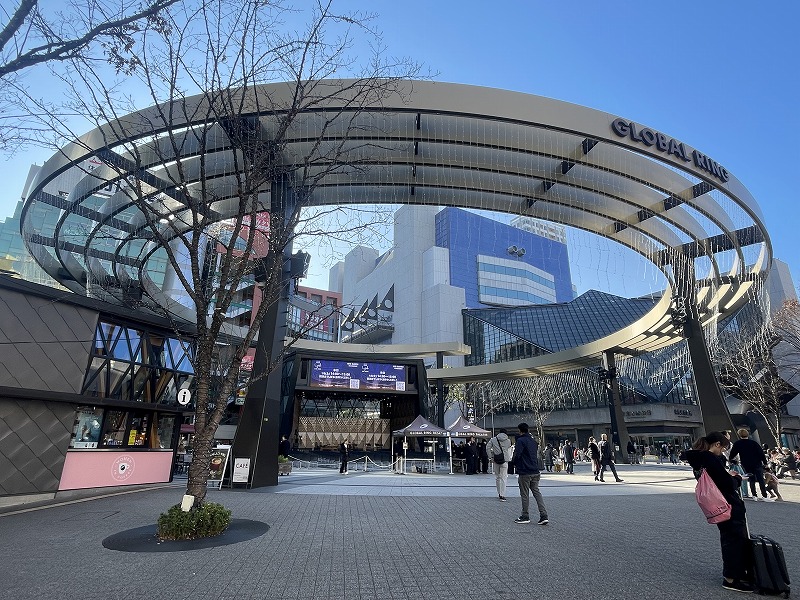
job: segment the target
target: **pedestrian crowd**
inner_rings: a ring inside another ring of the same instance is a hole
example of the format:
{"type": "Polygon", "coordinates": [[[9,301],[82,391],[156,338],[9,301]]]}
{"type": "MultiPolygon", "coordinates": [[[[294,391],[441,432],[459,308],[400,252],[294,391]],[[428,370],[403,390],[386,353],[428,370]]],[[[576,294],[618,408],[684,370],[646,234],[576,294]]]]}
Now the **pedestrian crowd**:
{"type": "Polygon", "coordinates": [[[723,453],[723,457],[731,469],[739,474],[742,479],[740,490],[742,498],[757,501],[783,501],[779,488],[779,480],[786,478],[800,478],[797,472],[797,462],[800,457],[800,447],[793,451],[786,447],[776,447],[771,449],[767,444],[761,445],[750,437],[750,431],[746,428],[740,428],[737,433],[739,439],[732,443],[728,451],[723,453]]]}

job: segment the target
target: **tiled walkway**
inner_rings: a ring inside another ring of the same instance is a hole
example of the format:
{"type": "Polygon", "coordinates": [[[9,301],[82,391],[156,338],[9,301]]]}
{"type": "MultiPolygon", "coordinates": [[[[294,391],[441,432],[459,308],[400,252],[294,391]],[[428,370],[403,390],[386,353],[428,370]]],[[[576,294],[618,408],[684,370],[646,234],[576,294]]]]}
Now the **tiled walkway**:
{"type": "MultiPolygon", "coordinates": [[[[541,485],[551,522],[547,527],[513,524],[521,506],[514,476],[509,477],[508,503],[497,500],[492,475],[394,475],[383,471],[340,475],[334,471],[295,471],[273,488],[211,491],[210,498],[232,509],[236,518],[266,521],[270,530],[256,539],[217,548],[175,553],[127,553],[104,549],[101,540],[117,532],[154,523],[159,513],[179,501],[183,491],[180,485],[0,515],[3,591],[8,600],[47,599],[107,600],[112,598],[221,600],[390,599],[600,599],[673,600],[677,598],[729,599],[737,595],[721,589],[721,561],[716,527],[706,524],[694,500],[692,475],[686,466],[620,466],[625,483],[595,483],[583,464],[574,475],[546,474],[541,485]]],[[[792,576],[800,581],[800,481],[783,484],[785,503],[747,503],[751,529],[782,541],[792,576]]]]}

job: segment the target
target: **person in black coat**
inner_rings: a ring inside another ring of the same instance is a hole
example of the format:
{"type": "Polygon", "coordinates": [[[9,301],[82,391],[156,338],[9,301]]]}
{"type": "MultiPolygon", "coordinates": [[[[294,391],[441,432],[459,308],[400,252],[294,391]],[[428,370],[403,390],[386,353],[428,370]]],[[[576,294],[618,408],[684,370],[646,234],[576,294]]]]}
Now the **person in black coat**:
{"type": "Polygon", "coordinates": [[[604,482],[604,473],[607,467],[610,469],[614,476],[616,482],[622,482],[623,480],[617,474],[613,457],[613,449],[607,438],[607,434],[601,434],[601,440],[598,445],[600,453],[600,462],[601,468],[599,474],[599,481],[604,482]]]}
{"type": "Polygon", "coordinates": [[[466,467],[466,474],[477,474],[477,460],[478,456],[477,447],[474,438],[469,438],[468,442],[465,449],[466,467]]]}
{"type": "Polygon", "coordinates": [[[636,447],[632,440],[629,440],[627,444],[627,451],[629,458],[629,463],[634,464],[638,464],[637,453],[636,447]]]}
{"type": "Polygon", "coordinates": [[[478,444],[478,456],[480,464],[480,469],[481,473],[486,474],[488,473],[488,467],[489,459],[487,449],[487,441],[482,439],[478,444]]]}
{"type": "Polygon", "coordinates": [[[281,437],[279,444],[279,449],[278,453],[282,456],[288,456],[291,450],[291,445],[289,441],[285,435],[281,437]]]}
{"type": "Polygon", "coordinates": [[[600,460],[601,456],[599,447],[594,437],[590,437],[589,440],[588,450],[591,461],[595,481],[599,481],[599,476],[601,469],[601,464],[600,460]]]}
{"type": "Polygon", "coordinates": [[[566,440],[563,447],[564,459],[565,472],[568,474],[574,474],[574,464],[575,460],[574,455],[574,448],[571,443],[570,440],[566,440]]]}
{"type": "Polygon", "coordinates": [[[349,446],[347,440],[346,440],[341,443],[339,447],[341,464],[340,469],[340,474],[345,474],[348,472],[349,446]]]}
{"type": "Polygon", "coordinates": [[[752,592],[752,567],[753,561],[751,545],[747,529],[745,504],[739,495],[739,489],[742,479],[740,475],[734,471],[727,471],[723,465],[723,451],[730,446],[730,439],[722,432],[712,432],[706,436],[699,438],[692,449],[685,452],[682,457],[693,467],[698,480],[704,468],[732,508],[730,520],[716,524],[720,533],[720,540],[723,562],[723,588],[744,592],[752,592]]]}

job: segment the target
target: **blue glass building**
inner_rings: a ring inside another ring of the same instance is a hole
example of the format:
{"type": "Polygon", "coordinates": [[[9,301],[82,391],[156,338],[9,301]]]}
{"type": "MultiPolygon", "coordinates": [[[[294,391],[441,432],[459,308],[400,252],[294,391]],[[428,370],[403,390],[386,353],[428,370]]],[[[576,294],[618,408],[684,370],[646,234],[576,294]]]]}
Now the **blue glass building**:
{"type": "Polygon", "coordinates": [[[467,309],[494,306],[513,306],[571,301],[573,295],[567,247],[565,243],[544,237],[507,224],[484,217],[476,213],[450,207],[442,210],[435,216],[435,245],[449,250],[450,285],[464,289],[467,309]]]}

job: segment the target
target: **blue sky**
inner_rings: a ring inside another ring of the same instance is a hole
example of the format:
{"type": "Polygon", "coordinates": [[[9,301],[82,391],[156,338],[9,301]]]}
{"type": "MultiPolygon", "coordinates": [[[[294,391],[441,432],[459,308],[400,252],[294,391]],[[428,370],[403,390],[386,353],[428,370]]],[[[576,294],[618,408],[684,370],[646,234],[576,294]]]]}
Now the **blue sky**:
{"type": "MultiPolygon", "coordinates": [[[[762,208],[773,243],[775,256],[789,263],[796,283],[800,283],[800,261],[796,242],[799,217],[796,178],[800,156],[800,111],[796,109],[800,80],[800,53],[796,49],[797,26],[800,21],[800,3],[785,1],[750,2],[714,0],[704,2],[596,1],[555,2],[539,1],[492,3],[464,0],[357,2],[352,0],[345,5],[378,12],[377,24],[391,55],[409,55],[427,66],[438,80],[501,88],[555,98],[606,111],[654,128],[691,145],[723,165],[749,189],[762,208]]],[[[27,151],[6,162],[1,162],[5,193],[0,199],[0,218],[11,214],[22,190],[29,163],[46,160],[48,152],[27,151]]]]}

